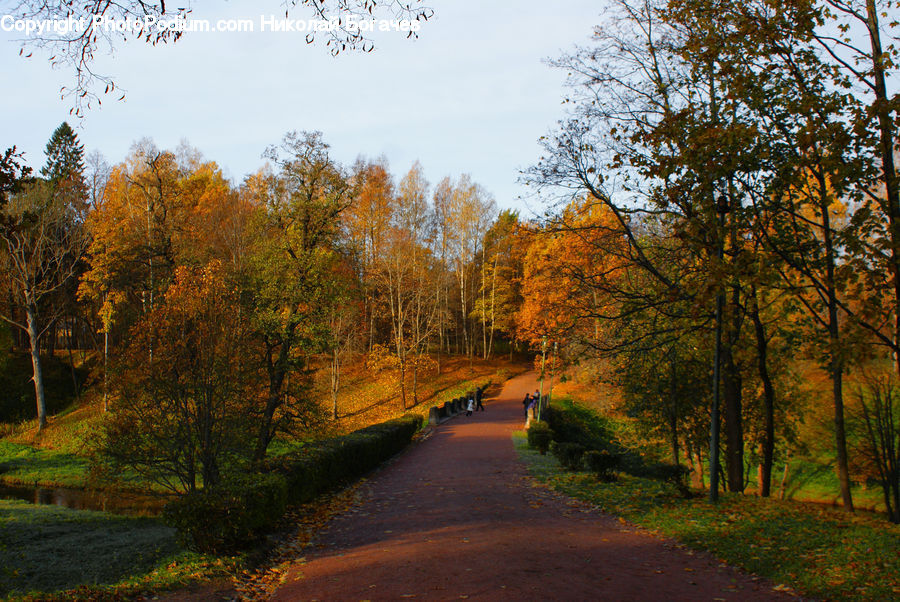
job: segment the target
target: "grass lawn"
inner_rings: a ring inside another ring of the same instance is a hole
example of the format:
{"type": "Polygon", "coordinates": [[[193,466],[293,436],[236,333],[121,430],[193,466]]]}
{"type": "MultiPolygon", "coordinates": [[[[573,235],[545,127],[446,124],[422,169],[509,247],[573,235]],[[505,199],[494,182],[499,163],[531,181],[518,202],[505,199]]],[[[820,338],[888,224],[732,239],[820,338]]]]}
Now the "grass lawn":
{"type": "Polygon", "coordinates": [[[47,449],[41,449],[26,445],[0,440],[0,481],[12,485],[81,488],[85,487],[88,470],[88,459],[68,453],[47,449]]]}
{"type": "Polygon", "coordinates": [[[592,503],[603,511],[623,518],[695,548],[708,550],[724,561],[807,595],[827,599],[858,600],[879,600],[900,599],[900,527],[871,515],[849,515],[837,509],[813,507],[799,503],[725,493],[718,505],[712,505],[703,497],[684,499],[670,486],[660,482],[621,475],[612,483],[599,482],[592,474],[563,471],[554,457],[529,450],[523,433],[516,433],[514,442],[521,458],[528,464],[530,473],[541,482],[572,497],[592,503]]]}
{"type": "Polygon", "coordinates": [[[37,506],[22,502],[0,500],[0,597],[20,597],[41,592],[40,599],[46,599],[48,593],[58,592],[60,598],[96,598],[106,594],[134,595],[141,592],[165,590],[226,575],[229,559],[218,559],[184,552],[177,543],[174,530],[153,519],[116,516],[104,513],[71,510],[52,506],[37,506]]]}

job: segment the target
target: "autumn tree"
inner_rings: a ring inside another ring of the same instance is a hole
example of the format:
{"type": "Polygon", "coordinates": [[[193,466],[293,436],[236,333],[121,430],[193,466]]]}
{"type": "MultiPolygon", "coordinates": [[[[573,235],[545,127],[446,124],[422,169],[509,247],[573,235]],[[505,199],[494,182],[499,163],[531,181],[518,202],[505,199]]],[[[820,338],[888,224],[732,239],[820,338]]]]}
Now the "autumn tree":
{"type": "MultiPolygon", "coordinates": [[[[81,214],[86,212],[89,195],[83,146],[68,123],[63,122],[54,132],[46,147],[45,153],[47,158],[45,166],[41,170],[41,175],[53,185],[55,194],[63,198],[62,202],[80,207],[81,214]]],[[[58,345],[58,336],[61,331],[65,337],[64,343],[68,352],[71,372],[75,394],[79,394],[80,384],[76,375],[73,348],[84,344],[77,337],[82,313],[77,301],[77,294],[78,279],[85,265],[79,261],[74,275],[65,286],[57,290],[51,301],[57,318],[48,325],[46,336],[48,353],[53,354],[58,345]]],[[[82,228],[80,221],[76,227],[82,228]]]]}
{"type": "MultiPolygon", "coordinates": [[[[897,3],[890,0],[824,0],[816,4],[815,25],[810,34],[831,68],[828,74],[834,86],[847,92],[844,97],[853,97],[843,112],[848,122],[844,143],[860,150],[868,161],[867,169],[855,179],[855,192],[862,197],[859,209],[854,216],[858,239],[872,238],[872,244],[866,248],[863,260],[854,264],[855,270],[865,270],[867,277],[860,293],[868,293],[868,320],[861,324],[873,334],[878,343],[888,348],[896,357],[900,347],[900,184],[896,166],[898,96],[889,89],[897,65],[898,49],[895,43],[899,15],[897,3]],[[892,323],[889,331],[881,327],[883,320],[892,323]]],[[[900,375],[900,361],[895,367],[900,375]]]]}
{"type": "MultiPolygon", "coordinates": [[[[845,210],[857,206],[862,196],[855,186],[865,180],[869,168],[847,125],[859,106],[851,94],[828,84],[831,71],[816,50],[816,30],[822,19],[822,11],[812,3],[798,2],[776,7],[762,3],[723,4],[709,13],[705,30],[717,40],[723,69],[731,76],[724,80],[728,96],[740,98],[745,123],[751,123],[756,154],[764,159],[752,174],[740,174],[742,183],[755,176],[751,186],[742,186],[754,212],[756,240],[768,257],[767,268],[757,273],[778,274],[781,287],[788,290],[826,338],[819,346],[832,381],[836,461],[844,506],[852,510],[846,433],[844,423],[843,378],[850,359],[851,342],[846,334],[847,316],[858,323],[861,315],[846,302],[853,275],[848,266],[858,259],[861,275],[874,257],[862,231],[875,229],[862,210],[851,218],[845,210]],[[747,46],[747,31],[755,31],[753,46],[747,46]],[[870,222],[861,229],[858,222],[870,222]]],[[[697,11],[693,2],[675,3],[680,15],[695,15],[697,11]]],[[[765,354],[764,337],[757,336],[759,353],[765,354]]],[[[752,287],[751,309],[760,293],[752,287]]],[[[757,332],[761,326],[751,310],[757,332]]]]}
{"type": "Polygon", "coordinates": [[[240,308],[240,290],[227,280],[221,263],[215,260],[202,267],[177,266],[171,285],[152,310],[142,316],[132,329],[121,358],[116,363],[115,391],[105,427],[102,452],[114,467],[128,467],[147,479],[177,493],[192,492],[200,488],[212,489],[249,466],[256,434],[253,412],[258,396],[253,387],[252,369],[244,359],[245,350],[254,344],[247,314],[240,308]],[[146,348],[154,348],[153,357],[147,358],[146,348]]]}
{"type": "Polygon", "coordinates": [[[517,331],[524,340],[535,343],[545,338],[578,343],[602,350],[607,325],[603,320],[610,320],[615,314],[615,301],[610,292],[622,263],[619,257],[622,251],[618,227],[612,214],[601,204],[586,199],[570,202],[558,218],[547,222],[542,229],[534,231],[524,259],[522,282],[523,301],[517,316],[517,331]]]}
{"type": "Polygon", "coordinates": [[[27,170],[15,162],[9,151],[4,158],[4,204],[0,211],[0,238],[3,242],[2,256],[4,277],[8,280],[14,302],[2,316],[5,321],[27,333],[31,354],[39,431],[47,424],[45,395],[40,353],[42,336],[54,322],[59,305],[49,303],[57,292],[72,284],[88,242],[82,226],[87,208],[83,178],[83,152],[77,138],[64,123],[56,131],[47,146],[48,161],[44,169],[46,179],[29,179],[27,170]],[[25,320],[20,319],[17,308],[21,308],[25,320]]]}
{"type": "Polygon", "coordinates": [[[486,326],[488,336],[485,348],[485,357],[490,357],[495,347],[495,338],[499,332],[504,335],[511,354],[516,336],[515,315],[523,301],[521,287],[524,256],[526,251],[528,238],[524,225],[520,222],[518,212],[510,210],[502,210],[485,235],[483,258],[480,269],[484,275],[475,308],[475,313],[486,326]]]}
{"type": "Polygon", "coordinates": [[[380,261],[385,248],[394,208],[394,183],[385,160],[368,162],[359,158],[353,167],[350,179],[352,202],[342,216],[343,237],[352,255],[363,296],[365,313],[364,318],[367,330],[367,346],[370,351],[376,341],[380,341],[385,329],[389,327],[385,315],[387,311],[387,302],[376,280],[376,263],[380,261]]]}
{"type": "Polygon", "coordinates": [[[402,409],[407,409],[407,375],[412,372],[412,406],[418,403],[418,378],[421,366],[427,362],[427,346],[436,325],[436,298],[434,294],[433,277],[436,267],[431,254],[432,214],[428,198],[428,184],[420,165],[416,162],[401,181],[394,202],[393,213],[384,253],[377,266],[379,282],[387,296],[391,322],[392,347],[397,360],[402,409]]]}
{"type": "Polygon", "coordinates": [[[363,331],[364,315],[358,281],[352,273],[352,265],[347,259],[335,262],[332,273],[323,283],[331,289],[323,295],[327,305],[327,328],[325,350],[330,356],[330,392],[332,408],[332,419],[337,420],[339,416],[338,395],[342,385],[342,374],[344,365],[349,355],[361,347],[363,331]]]}
{"type": "Polygon", "coordinates": [[[451,346],[451,333],[453,322],[450,307],[450,301],[453,282],[452,272],[449,268],[451,242],[454,236],[450,199],[453,192],[451,178],[445,177],[436,185],[433,193],[432,202],[435,218],[435,234],[433,244],[433,252],[441,267],[434,284],[437,301],[438,363],[440,365],[440,356],[445,350],[449,353],[451,346]]]}
{"type": "MultiPolygon", "coordinates": [[[[545,158],[531,173],[531,182],[568,195],[586,195],[592,201],[607,207],[617,224],[626,251],[619,254],[631,269],[640,270],[649,288],[641,292],[630,286],[618,287],[619,308],[649,308],[683,317],[687,306],[695,317],[695,326],[713,333],[713,306],[722,337],[713,372],[721,368],[721,380],[714,377],[714,391],[721,381],[724,402],[725,462],[729,489],[740,491],[744,489],[744,380],[747,376],[745,323],[752,304],[752,292],[771,280],[759,278],[757,255],[761,245],[753,236],[759,226],[749,200],[754,191],[764,190],[769,172],[760,149],[764,137],[744,97],[731,82],[736,79],[734,41],[754,39],[734,21],[718,20],[722,11],[704,2],[618,2],[612,16],[596,33],[593,47],[578,50],[556,62],[571,75],[573,111],[555,134],[544,138],[545,158]]],[[[768,369],[762,344],[768,339],[763,322],[761,336],[755,339],[760,370],[768,369]]],[[[768,390],[766,404],[773,404],[774,390],[768,390]]],[[[760,72],[751,66],[745,70],[751,75],[760,72]]],[[[712,419],[711,429],[717,433],[717,419],[712,419]]]]}
{"type": "Polygon", "coordinates": [[[165,293],[176,267],[183,265],[202,265],[215,256],[230,266],[243,260],[246,244],[241,239],[250,211],[247,202],[238,198],[215,163],[199,160],[189,163],[180,162],[175,152],[158,149],[149,139],[135,144],[127,160],[112,168],[107,177],[101,170],[95,183],[103,193],[95,201],[87,221],[92,240],[88,253],[88,268],[79,287],[80,298],[98,307],[99,328],[105,339],[123,334],[142,315],[154,309],[157,298],[165,293]]]}
{"type": "MultiPolygon", "coordinates": [[[[457,330],[461,333],[459,349],[471,358],[475,355],[476,335],[472,321],[475,302],[484,276],[474,271],[479,257],[483,260],[483,245],[484,237],[494,219],[496,208],[494,200],[482,186],[472,181],[468,174],[463,174],[455,181],[447,178],[439,183],[433,195],[438,224],[442,259],[447,269],[453,273],[456,287],[455,296],[457,330]]],[[[486,339],[486,324],[482,319],[482,340],[486,339]]],[[[450,309],[451,297],[445,298],[445,308],[450,309]]]]}
{"type": "Polygon", "coordinates": [[[864,475],[878,481],[882,489],[886,512],[889,520],[894,523],[900,523],[900,398],[898,394],[895,377],[891,374],[879,374],[865,373],[862,379],[862,384],[857,391],[857,405],[850,414],[858,435],[856,447],[856,464],[864,475]]]}
{"type": "Polygon", "coordinates": [[[350,186],[341,167],[330,157],[329,148],[319,132],[289,132],[279,144],[269,147],[265,154],[276,170],[258,174],[247,182],[248,193],[261,210],[259,226],[250,260],[252,266],[247,283],[254,327],[261,344],[257,362],[264,377],[265,396],[259,411],[254,456],[258,462],[264,458],[269,445],[277,433],[289,428],[298,418],[298,411],[309,402],[309,390],[304,388],[307,354],[321,349],[326,332],[328,301],[325,297],[332,287],[326,285],[337,259],[335,245],[340,229],[340,216],[351,204],[350,186]],[[288,380],[293,375],[297,380],[296,386],[288,387],[288,380]]]}

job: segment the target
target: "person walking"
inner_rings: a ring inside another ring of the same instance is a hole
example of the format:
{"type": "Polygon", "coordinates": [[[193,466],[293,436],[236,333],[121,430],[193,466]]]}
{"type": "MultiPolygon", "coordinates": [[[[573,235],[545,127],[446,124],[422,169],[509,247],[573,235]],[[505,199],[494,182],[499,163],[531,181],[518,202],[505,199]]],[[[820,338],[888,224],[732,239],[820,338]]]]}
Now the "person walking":
{"type": "Polygon", "coordinates": [[[475,392],[476,411],[478,410],[482,411],[486,410],[482,402],[483,392],[482,388],[477,388],[475,392]]]}
{"type": "Polygon", "coordinates": [[[528,414],[528,409],[532,401],[531,395],[527,392],[523,401],[523,407],[526,418],[527,418],[528,414]]]}
{"type": "Polygon", "coordinates": [[[469,397],[468,402],[466,414],[466,416],[471,416],[473,413],[475,405],[475,402],[473,397],[469,397]]]}

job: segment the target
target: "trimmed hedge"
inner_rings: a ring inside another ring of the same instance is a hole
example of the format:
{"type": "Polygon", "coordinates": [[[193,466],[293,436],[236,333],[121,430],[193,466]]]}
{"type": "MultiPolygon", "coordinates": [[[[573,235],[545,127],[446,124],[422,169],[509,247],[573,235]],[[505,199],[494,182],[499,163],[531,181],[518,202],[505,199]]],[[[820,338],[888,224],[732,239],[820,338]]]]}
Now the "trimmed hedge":
{"type": "Polygon", "coordinates": [[[586,450],[584,446],[579,443],[567,442],[554,443],[550,449],[562,466],[568,470],[576,471],[580,469],[582,456],[586,450]]]}
{"type": "Polygon", "coordinates": [[[289,499],[293,503],[304,503],[327,491],[358,478],[379,465],[403,449],[422,425],[422,416],[410,414],[399,418],[358,430],[344,436],[312,443],[296,451],[271,460],[267,464],[267,469],[283,476],[287,482],[289,499]]]}
{"type": "Polygon", "coordinates": [[[422,425],[422,416],[407,415],[400,418],[361,429],[347,435],[309,444],[293,452],[266,461],[262,473],[246,475],[233,480],[214,490],[203,490],[182,496],[167,505],[164,512],[165,522],[178,529],[183,544],[197,551],[216,553],[228,553],[251,546],[262,532],[274,526],[283,516],[288,505],[309,502],[319,495],[362,476],[402,450],[422,425]]]}
{"type": "Polygon", "coordinates": [[[527,439],[529,447],[533,449],[538,449],[541,455],[545,455],[553,438],[553,434],[547,422],[541,421],[532,421],[527,431],[527,439]]]}
{"type": "Polygon", "coordinates": [[[593,450],[588,450],[583,455],[582,460],[584,465],[587,470],[593,473],[600,479],[606,481],[611,481],[615,479],[615,472],[620,466],[620,456],[605,450],[601,451],[593,450]]]}
{"type": "Polygon", "coordinates": [[[605,420],[585,408],[568,404],[564,405],[555,403],[545,412],[547,422],[554,433],[554,440],[558,442],[566,442],[577,443],[588,449],[606,450],[615,452],[619,451],[613,440],[613,435],[605,420]]]}

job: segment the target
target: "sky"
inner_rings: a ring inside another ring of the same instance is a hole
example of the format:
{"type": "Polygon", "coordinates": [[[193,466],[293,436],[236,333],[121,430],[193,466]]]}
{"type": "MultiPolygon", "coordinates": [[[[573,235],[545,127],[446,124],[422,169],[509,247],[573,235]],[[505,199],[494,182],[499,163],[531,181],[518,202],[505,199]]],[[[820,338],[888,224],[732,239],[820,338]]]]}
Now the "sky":
{"type": "MultiPolygon", "coordinates": [[[[149,136],[160,148],[174,149],[184,140],[217,163],[235,184],[261,167],[263,150],[293,130],[320,130],[337,160],[348,166],[359,156],[374,159],[384,156],[397,180],[419,159],[432,186],[444,177],[467,173],[493,195],[499,208],[517,209],[526,217],[541,210],[542,202],[518,181],[520,171],[537,162],[541,152],[537,141],[562,117],[565,74],[544,62],[589,41],[603,6],[596,0],[539,1],[535,0],[429,0],[435,16],[422,26],[418,39],[408,39],[403,32],[375,32],[376,49],[370,53],[348,52],[332,57],[322,41],[307,46],[302,33],[262,31],[261,18],[284,18],[282,1],[224,1],[193,4],[193,19],[250,19],[254,24],[254,32],[189,32],[175,44],[155,47],[135,42],[117,45],[113,55],[101,54],[94,65],[96,72],[112,76],[127,97],[104,96],[102,107],[89,109],[83,118],[69,116],[72,100],[60,98],[59,89],[74,82],[72,71],[52,67],[40,51],[29,59],[19,57],[21,33],[0,31],[0,63],[8,89],[0,98],[0,147],[17,146],[35,170],[44,163],[43,148],[55,128],[64,120],[73,125],[87,152],[99,150],[112,165],[124,160],[134,142],[149,136]]],[[[292,10],[290,18],[311,18],[302,6],[292,10]]],[[[0,0],[0,17],[10,3],[0,0]]]]}

